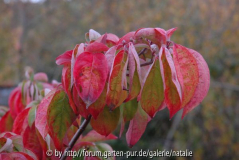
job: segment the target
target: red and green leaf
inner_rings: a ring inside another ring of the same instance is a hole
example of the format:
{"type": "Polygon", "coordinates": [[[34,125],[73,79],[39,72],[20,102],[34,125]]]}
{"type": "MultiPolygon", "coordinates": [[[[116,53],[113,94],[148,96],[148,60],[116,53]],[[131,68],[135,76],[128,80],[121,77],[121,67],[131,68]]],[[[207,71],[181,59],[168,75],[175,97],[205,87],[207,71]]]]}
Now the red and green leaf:
{"type": "Polygon", "coordinates": [[[124,101],[126,102],[135,98],[139,95],[141,88],[141,72],[140,61],[137,53],[132,43],[130,43],[129,46],[129,54],[128,52],[129,62],[129,94],[126,100],[124,101]]]}
{"type": "Polygon", "coordinates": [[[126,134],[126,136],[127,144],[130,146],[128,147],[132,147],[136,144],[143,134],[150,119],[148,116],[141,107],[140,104],[141,103],[138,103],[139,105],[136,113],[134,117],[130,122],[128,130],[126,134]]]}
{"type": "Polygon", "coordinates": [[[91,119],[91,122],[90,122],[93,129],[97,132],[102,135],[107,136],[116,129],[117,126],[119,121],[120,115],[120,108],[117,108],[112,111],[107,107],[106,106],[102,112],[101,112],[97,118],[98,119],[91,119]]]}
{"type": "Polygon", "coordinates": [[[179,111],[182,107],[182,98],[181,87],[177,77],[176,69],[175,68],[172,57],[168,50],[164,47],[162,47],[160,53],[162,53],[160,60],[162,60],[164,75],[165,90],[164,91],[165,97],[165,101],[170,112],[170,118],[172,118],[178,110],[179,111]]]}
{"type": "Polygon", "coordinates": [[[143,110],[152,118],[159,109],[159,108],[162,104],[164,100],[164,87],[162,75],[158,55],[154,60],[154,61],[145,77],[144,84],[143,88],[141,92],[141,96],[139,96],[138,100],[140,100],[143,110]]]}
{"type": "Polygon", "coordinates": [[[64,66],[63,70],[62,71],[62,85],[64,89],[68,96],[70,105],[72,109],[74,112],[75,113],[79,112],[77,111],[77,107],[75,105],[72,94],[71,76],[71,70],[70,66],[64,66]]]}
{"type": "Polygon", "coordinates": [[[67,96],[63,90],[57,90],[54,95],[49,105],[47,112],[47,124],[49,127],[49,133],[52,138],[56,148],[59,150],[63,149],[62,148],[63,143],[63,139],[68,129],[72,124],[74,121],[76,117],[71,107],[70,106],[67,96]]]}
{"type": "Polygon", "coordinates": [[[125,72],[123,71],[127,69],[126,68],[125,66],[127,65],[128,58],[127,54],[123,51],[120,51],[116,56],[113,64],[112,71],[110,74],[108,90],[107,97],[107,103],[110,108],[115,108],[121,105],[123,101],[127,98],[127,91],[123,90],[124,76],[127,76],[122,74],[125,72]]]}
{"type": "Polygon", "coordinates": [[[95,53],[95,54],[88,52],[84,52],[78,56],[75,63],[74,70],[73,72],[74,76],[75,85],[79,95],[81,98],[85,103],[87,108],[98,99],[102,92],[104,88],[108,74],[108,65],[105,56],[101,53],[95,53]]]}

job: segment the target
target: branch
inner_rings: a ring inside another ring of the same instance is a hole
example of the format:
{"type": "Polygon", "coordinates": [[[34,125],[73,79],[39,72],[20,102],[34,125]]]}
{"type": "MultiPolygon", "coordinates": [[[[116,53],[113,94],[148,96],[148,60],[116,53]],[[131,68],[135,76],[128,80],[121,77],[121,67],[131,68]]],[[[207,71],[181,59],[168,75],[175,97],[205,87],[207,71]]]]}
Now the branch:
{"type": "MultiPolygon", "coordinates": [[[[182,111],[178,111],[181,113],[177,113],[177,114],[173,121],[169,131],[168,132],[167,136],[164,143],[163,149],[168,150],[169,150],[170,146],[171,146],[172,140],[174,136],[175,132],[177,129],[180,123],[179,124],[180,120],[182,111]]],[[[164,160],[165,158],[166,157],[162,158],[164,160]]]]}
{"type": "Polygon", "coordinates": [[[151,61],[144,63],[140,65],[140,67],[149,65],[153,63],[153,60],[149,60],[151,61]]]}
{"type": "Polygon", "coordinates": [[[83,133],[90,121],[92,116],[90,114],[87,119],[84,120],[82,124],[77,131],[69,143],[68,147],[65,149],[64,153],[61,158],[60,160],[65,160],[67,157],[65,153],[71,150],[82,133],[83,133]]]}
{"type": "Polygon", "coordinates": [[[153,51],[152,55],[151,60],[148,62],[141,64],[140,67],[149,65],[153,63],[154,53],[153,51]]]}
{"type": "Polygon", "coordinates": [[[148,48],[145,48],[141,50],[138,55],[139,57],[142,53],[145,58],[145,54],[144,54],[147,49],[148,48]]]}

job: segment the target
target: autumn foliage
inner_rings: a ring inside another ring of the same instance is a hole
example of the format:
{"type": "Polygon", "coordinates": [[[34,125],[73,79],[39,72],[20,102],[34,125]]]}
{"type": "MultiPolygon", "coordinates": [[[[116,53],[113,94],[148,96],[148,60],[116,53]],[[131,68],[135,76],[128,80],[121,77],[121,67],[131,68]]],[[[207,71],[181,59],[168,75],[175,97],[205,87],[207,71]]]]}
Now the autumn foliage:
{"type": "MultiPolygon", "coordinates": [[[[201,55],[196,51],[170,41],[172,35],[176,28],[171,29],[166,31],[160,28],[143,28],[136,31],[130,32],[120,38],[113,34],[109,33],[101,35],[97,32],[91,29],[85,36],[87,42],[77,44],[73,50],[67,51],[56,58],[56,63],[63,66],[61,83],[54,82],[49,84],[47,76],[43,73],[38,73],[34,75],[30,69],[27,73],[27,80],[23,81],[11,94],[9,100],[9,104],[10,110],[6,112],[0,121],[0,159],[6,157],[11,160],[18,155],[27,159],[47,159],[45,154],[48,149],[64,151],[81,124],[81,118],[90,120],[92,130],[85,136],[79,138],[73,148],[73,150],[78,150],[84,147],[93,148],[98,151],[100,143],[94,143],[103,140],[117,139],[112,133],[116,128],[121,120],[121,130],[119,135],[121,136],[125,128],[125,124],[129,122],[129,126],[126,135],[127,142],[130,147],[134,146],[141,137],[145,130],[148,123],[155,116],[157,112],[167,107],[169,111],[170,120],[179,110],[183,110],[182,118],[198,105],[204,98],[207,94],[210,83],[210,76],[207,64],[201,55]]],[[[111,149],[109,145],[106,150],[111,149]]]]}

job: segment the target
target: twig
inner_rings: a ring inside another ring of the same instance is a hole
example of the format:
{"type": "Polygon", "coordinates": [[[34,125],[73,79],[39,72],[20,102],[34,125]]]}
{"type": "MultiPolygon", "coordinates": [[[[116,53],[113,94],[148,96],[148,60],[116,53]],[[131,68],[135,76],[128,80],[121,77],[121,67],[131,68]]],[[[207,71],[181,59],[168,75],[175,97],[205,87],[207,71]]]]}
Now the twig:
{"type": "Polygon", "coordinates": [[[141,64],[140,67],[149,65],[153,63],[154,54],[155,54],[153,51],[152,55],[151,60],[148,62],[141,64]]]}
{"type": "MultiPolygon", "coordinates": [[[[183,111],[179,111],[173,121],[169,131],[168,132],[167,136],[165,140],[164,146],[162,147],[166,150],[169,150],[170,145],[171,147],[172,140],[174,136],[175,132],[177,129],[179,125],[180,120],[182,112],[183,111]]],[[[162,158],[162,159],[166,159],[164,158],[166,157],[162,158]]]]}
{"type": "Polygon", "coordinates": [[[68,147],[66,148],[63,155],[60,160],[65,160],[67,158],[67,154],[66,153],[71,150],[80,136],[84,131],[89,123],[91,119],[92,116],[90,114],[87,119],[84,120],[82,124],[77,131],[69,143],[68,147]]]}
{"type": "Polygon", "coordinates": [[[142,54],[145,56],[144,54],[147,49],[148,48],[145,48],[141,50],[138,55],[139,56],[142,54]]]}
{"type": "Polygon", "coordinates": [[[139,66],[143,67],[141,66],[146,66],[152,64],[153,62],[152,58],[149,62],[144,63],[139,66]]]}

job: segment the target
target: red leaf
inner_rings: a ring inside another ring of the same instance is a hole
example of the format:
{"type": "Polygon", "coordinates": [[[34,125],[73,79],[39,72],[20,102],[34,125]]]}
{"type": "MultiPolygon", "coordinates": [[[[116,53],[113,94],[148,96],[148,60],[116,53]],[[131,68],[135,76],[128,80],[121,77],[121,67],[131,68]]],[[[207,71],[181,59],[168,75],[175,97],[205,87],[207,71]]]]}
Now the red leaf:
{"type": "Polygon", "coordinates": [[[96,119],[100,113],[101,112],[102,112],[106,104],[106,99],[107,89],[107,85],[105,85],[104,89],[100,96],[94,103],[89,106],[88,111],[93,117],[94,118],[96,119]]]}
{"type": "Polygon", "coordinates": [[[118,36],[117,36],[114,34],[111,33],[107,33],[103,35],[96,40],[96,42],[104,43],[105,44],[110,45],[108,44],[113,44],[113,45],[117,44],[117,43],[119,40],[118,36]]]}
{"type": "Polygon", "coordinates": [[[47,124],[47,110],[52,99],[56,91],[57,90],[52,90],[51,92],[46,95],[38,106],[37,112],[36,114],[35,125],[43,139],[45,139],[45,138],[48,133],[49,128],[47,124]]]}
{"type": "Polygon", "coordinates": [[[194,56],[197,62],[198,69],[199,73],[199,82],[197,86],[193,96],[189,102],[186,105],[183,110],[183,113],[182,118],[189,112],[193,109],[204,99],[208,92],[210,85],[210,74],[208,66],[206,62],[202,56],[197,52],[191,49],[189,49],[190,53],[194,56]]]}
{"type": "Polygon", "coordinates": [[[106,137],[107,136],[102,136],[102,135],[93,130],[91,131],[79,141],[84,142],[94,142],[103,141],[116,139],[119,137],[114,136],[116,135],[110,134],[106,137]]]}
{"type": "Polygon", "coordinates": [[[172,28],[166,31],[167,38],[167,41],[169,41],[171,36],[177,29],[178,28],[172,28]]]}
{"type": "Polygon", "coordinates": [[[162,52],[162,56],[160,55],[162,61],[163,67],[164,75],[165,91],[164,89],[165,97],[165,101],[169,109],[170,113],[170,118],[172,118],[175,113],[181,109],[182,105],[181,106],[182,96],[180,84],[178,80],[176,71],[171,54],[169,52],[165,47],[162,47],[160,51],[161,54],[162,52]]]}
{"type": "Polygon", "coordinates": [[[76,113],[78,112],[74,102],[73,99],[72,92],[71,77],[71,70],[70,66],[64,66],[63,70],[62,71],[62,85],[64,89],[67,94],[69,99],[70,105],[74,112],[74,113],[78,114],[76,113]]]}
{"type": "Polygon", "coordinates": [[[74,50],[69,50],[67,51],[56,58],[56,64],[59,65],[67,65],[71,63],[71,59],[73,51],[74,50]]]}
{"type": "Polygon", "coordinates": [[[148,115],[144,112],[139,103],[138,109],[134,117],[130,122],[128,130],[126,134],[126,139],[129,146],[129,147],[133,147],[136,144],[143,134],[145,130],[148,123],[149,119],[148,115]]]}
{"type": "Polygon", "coordinates": [[[137,30],[135,34],[135,39],[139,39],[144,38],[151,40],[154,44],[157,44],[159,48],[160,48],[162,44],[166,44],[166,31],[160,28],[143,28],[138,30],[137,30]]]}
{"type": "Polygon", "coordinates": [[[74,81],[74,77],[72,76],[73,74],[74,67],[76,58],[82,53],[84,52],[85,48],[85,44],[83,43],[79,44],[81,45],[76,45],[76,47],[74,48],[71,60],[71,75],[70,73],[71,80],[70,84],[71,86],[70,87],[72,88],[74,81]]]}
{"type": "Polygon", "coordinates": [[[46,156],[45,154],[48,149],[47,142],[46,142],[44,138],[43,140],[43,138],[39,132],[37,128],[35,128],[36,134],[38,138],[39,142],[39,144],[41,147],[43,151],[43,157],[47,157],[46,156]]]}
{"type": "Polygon", "coordinates": [[[119,41],[118,35],[117,37],[116,35],[111,33],[107,33],[107,38],[106,39],[107,43],[112,42],[114,45],[118,43],[117,42],[119,41]]]}
{"type": "Polygon", "coordinates": [[[86,47],[85,52],[98,53],[106,51],[109,49],[105,44],[97,42],[94,42],[90,44],[86,47]]]}
{"type": "Polygon", "coordinates": [[[35,125],[34,125],[31,127],[28,126],[25,130],[23,134],[23,141],[24,147],[30,150],[40,159],[42,159],[42,152],[43,154],[42,150],[41,145],[38,144],[41,142],[39,142],[37,134],[36,135],[35,125]]]}
{"type": "Polygon", "coordinates": [[[110,48],[109,49],[105,54],[105,57],[107,61],[108,65],[108,70],[111,74],[112,70],[112,68],[116,53],[117,46],[114,46],[110,48]]]}
{"type": "Polygon", "coordinates": [[[10,113],[10,111],[7,111],[4,116],[0,119],[0,133],[8,131],[12,131],[13,125],[14,120],[13,119],[10,113]]]}
{"type": "Polygon", "coordinates": [[[95,54],[88,52],[84,52],[77,57],[74,68],[74,75],[75,85],[79,95],[85,103],[87,108],[98,99],[102,92],[104,88],[106,81],[108,72],[108,68],[107,63],[105,56],[101,53],[95,53],[95,54]]]}
{"type": "Polygon", "coordinates": [[[181,85],[182,91],[182,107],[184,107],[190,100],[194,94],[196,88],[198,84],[199,79],[199,75],[198,71],[197,62],[193,55],[191,54],[187,48],[180,45],[175,44],[174,47],[173,54],[173,58],[179,81],[181,85]]]}
{"type": "Polygon", "coordinates": [[[30,108],[27,108],[24,110],[19,114],[18,115],[15,120],[13,126],[13,132],[20,135],[23,134],[23,133],[28,125],[28,116],[27,118],[30,108]]]}
{"type": "Polygon", "coordinates": [[[86,106],[82,99],[80,98],[78,94],[75,86],[73,86],[73,99],[77,107],[78,113],[85,118],[87,118],[89,114],[88,109],[87,111],[86,106]]]}
{"type": "Polygon", "coordinates": [[[112,132],[114,131],[118,124],[118,123],[120,116],[120,110],[121,109],[117,108],[112,111],[107,107],[106,106],[102,112],[101,112],[97,118],[98,119],[91,119],[91,124],[92,128],[100,134],[106,136],[107,136],[112,132]]]}
{"type": "Polygon", "coordinates": [[[22,88],[18,87],[16,88],[11,92],[8,103],[9,103],[10,108],[10,112],[14,120],[16,118],[17,114],[21,112],[25,107],[22,102],[22,96],[21,89],[22,88]]]}
{"type": "Polygon", "coordinates": [[[130,39],[134,37],[135,31],[134,31],[127,33],[127,34],[120,38],[117,44],[122,44],[123,41],[127,42],[126,43],[130,42],[130,39]]]}
{"type": "Polygon", "coordinates": [[[44,82],[48,82],[48,78],[46,74],[47,73],[40,72],[38,74],[37,72],[34,76],[34,80],[44,82]]]}

